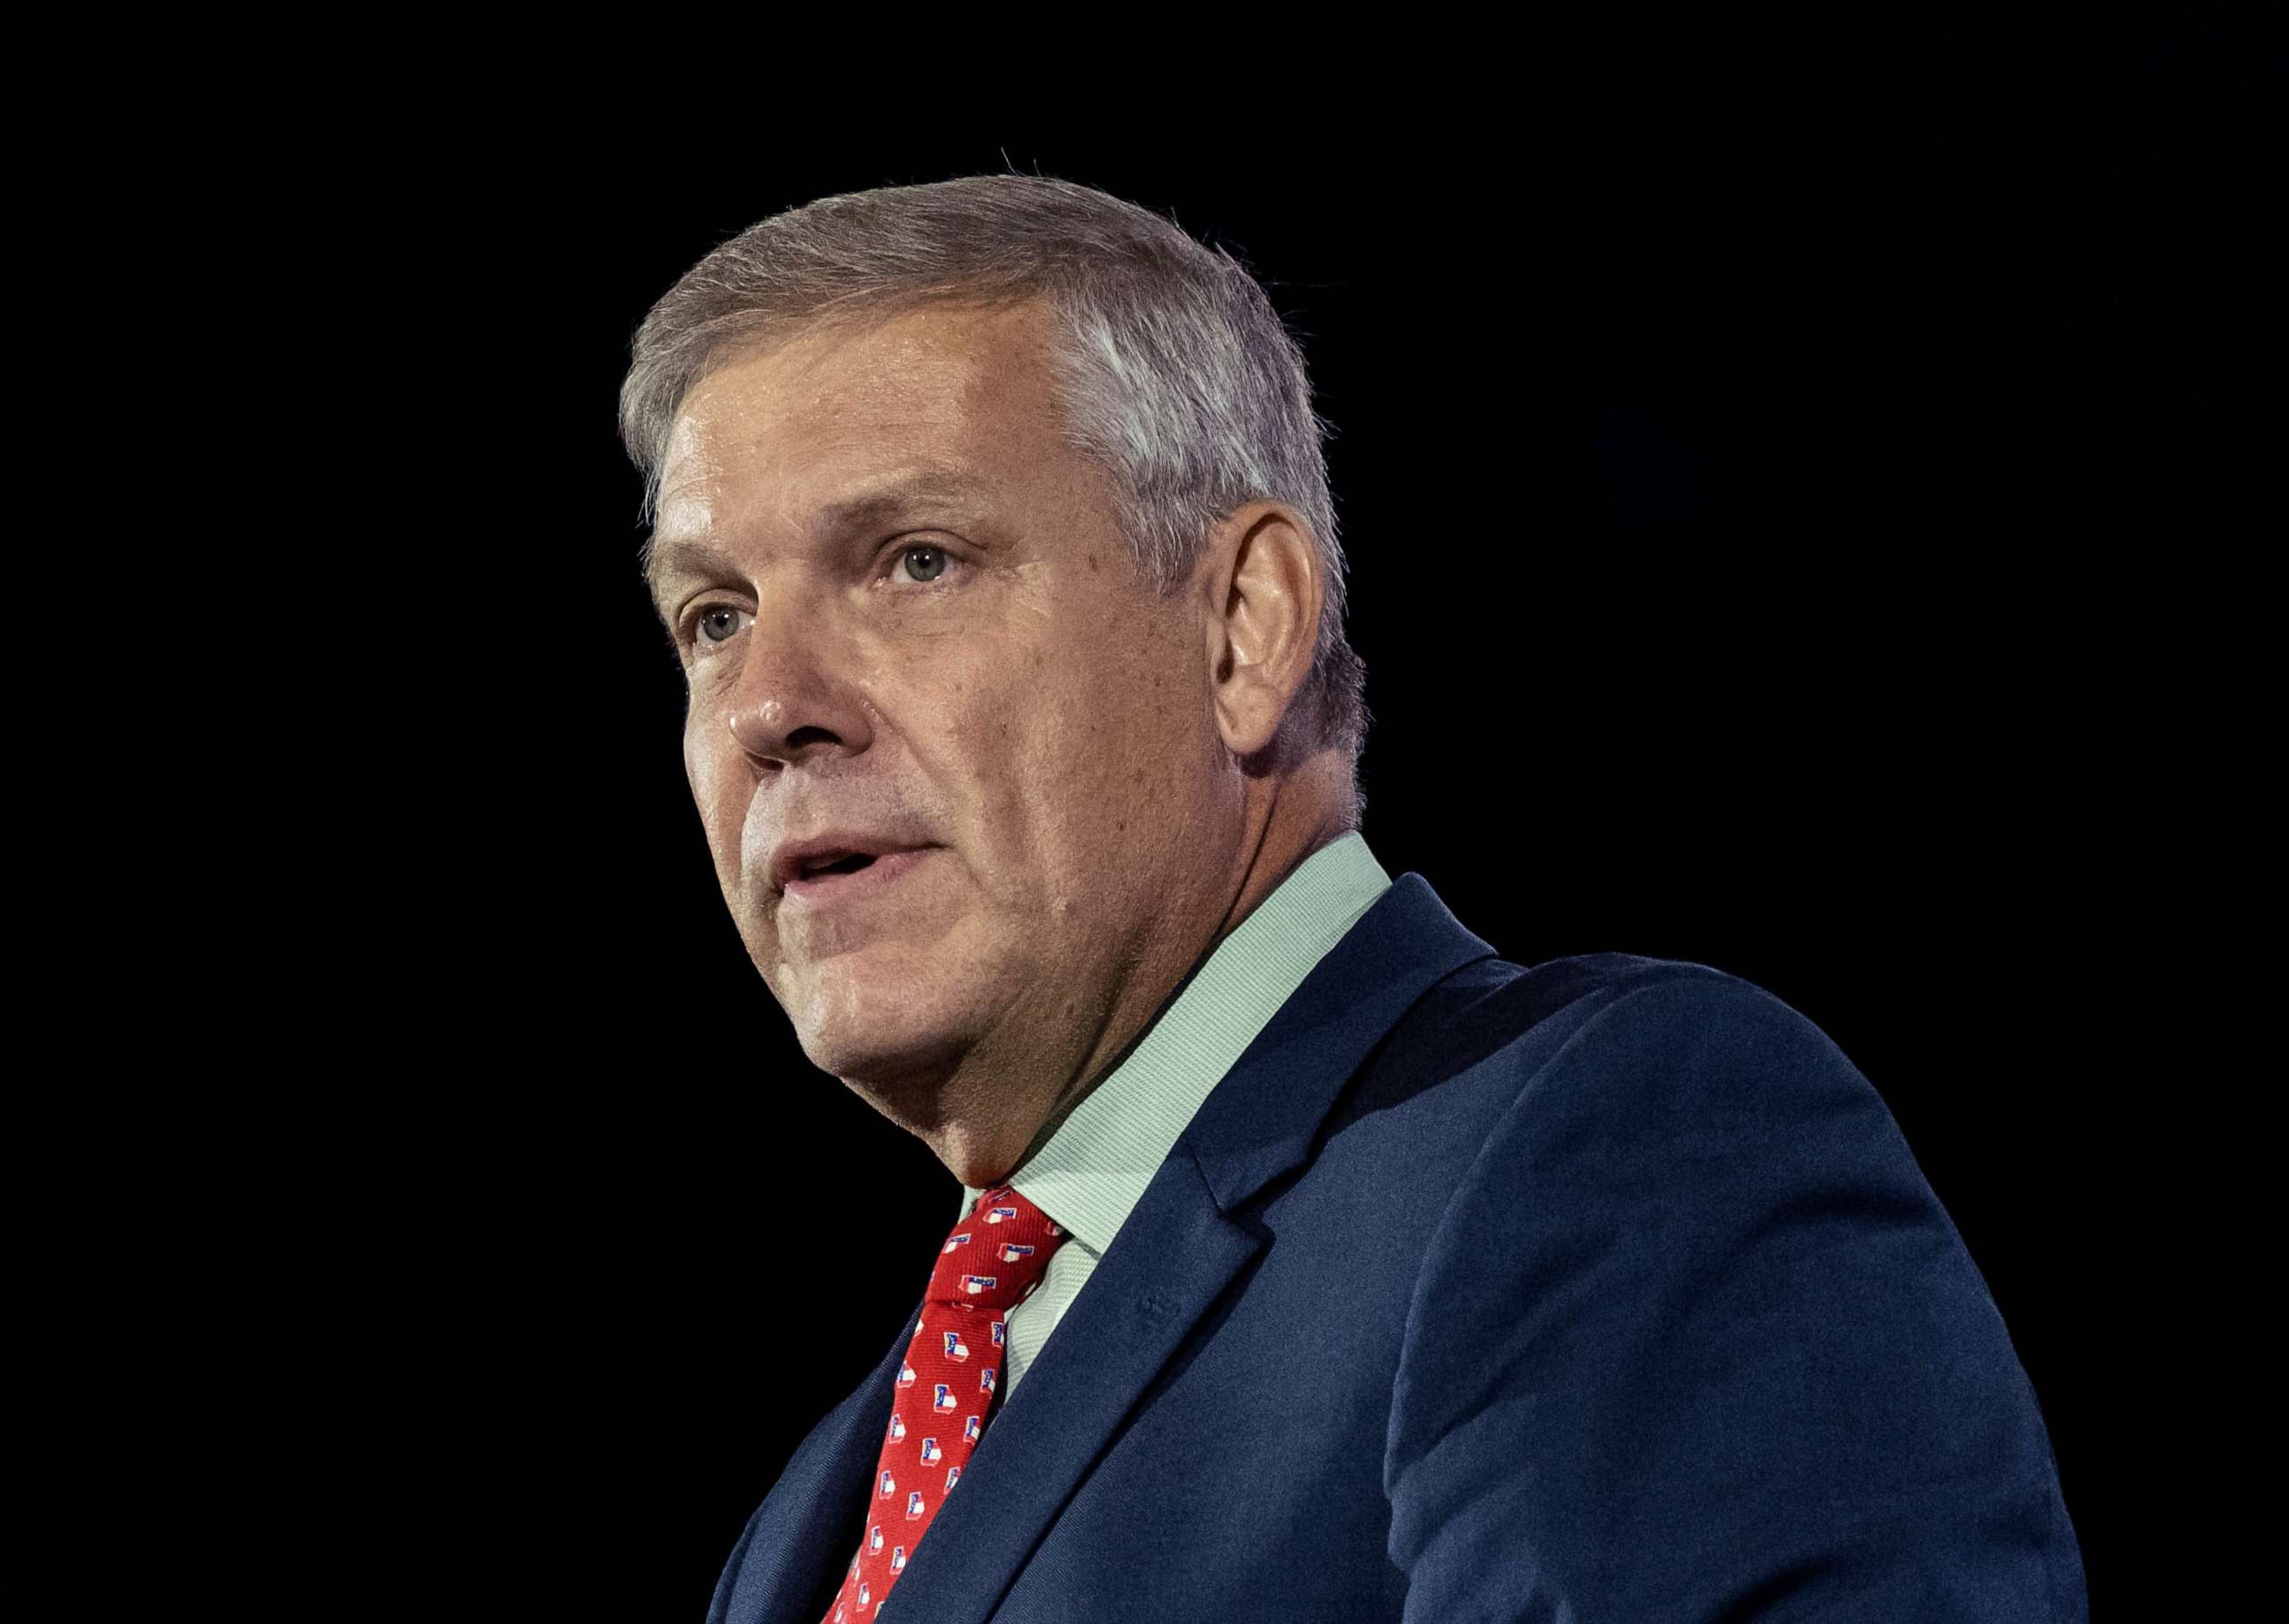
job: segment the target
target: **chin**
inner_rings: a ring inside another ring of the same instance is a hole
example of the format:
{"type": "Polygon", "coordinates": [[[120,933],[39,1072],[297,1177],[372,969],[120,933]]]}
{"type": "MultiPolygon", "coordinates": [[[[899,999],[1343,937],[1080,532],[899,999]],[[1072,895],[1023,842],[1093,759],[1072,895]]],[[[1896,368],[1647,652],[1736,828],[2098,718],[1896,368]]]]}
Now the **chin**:
{"type": "Polygon", "coordinates": [[[806,1057],[822,1071],[856,1083],[890,1082],[919,1073],[941,1073],[954,1065],[1001,1019],[1009,989],[1026,983],[1031,964],[999,950],[999,942],[978,939],[974,929],[932,933],[926,941],[880,940],[814,958],[790,953],[776,942],[770,958],[758,961],[774,997],[786,1013],[806,1057]]]}
{"type": "Polygon", "coordinates": [[[948,1065],[968,1045],[937,1012],[917,1004],[911,988],[852,990],[813,987],[808,999],[788,1010],[801,1047],[811,1064],[838,1078],[861,1082],[897,1080],[901,1076],[948,1065]]]}
{"type": "Polygon", "coordinates": [[[854,1040],[841,1033],[830,1037],[814,1033],[800,1034],[805,1055],[819,1070],[869,1093],[889,1093],[912,1078],[932,1079],[944,1075],[959,1058],[963,1047],[956,1042],[899,1041],[893,1034],[870,1034],[867,1040],[854,1040]]]}

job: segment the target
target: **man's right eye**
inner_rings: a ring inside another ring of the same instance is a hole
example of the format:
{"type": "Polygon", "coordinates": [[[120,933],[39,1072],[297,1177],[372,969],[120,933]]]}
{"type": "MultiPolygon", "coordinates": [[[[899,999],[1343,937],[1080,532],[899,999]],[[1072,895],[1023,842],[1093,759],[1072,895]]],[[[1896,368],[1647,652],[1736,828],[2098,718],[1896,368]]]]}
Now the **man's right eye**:
{"type": "Polygon", "coordinates": [[[695,618],[693,641],[695,648],[705,649],[724,643],[739,630],[738,619],[746,612],[730,605],[713,605],[701,609],[695,618]]]}

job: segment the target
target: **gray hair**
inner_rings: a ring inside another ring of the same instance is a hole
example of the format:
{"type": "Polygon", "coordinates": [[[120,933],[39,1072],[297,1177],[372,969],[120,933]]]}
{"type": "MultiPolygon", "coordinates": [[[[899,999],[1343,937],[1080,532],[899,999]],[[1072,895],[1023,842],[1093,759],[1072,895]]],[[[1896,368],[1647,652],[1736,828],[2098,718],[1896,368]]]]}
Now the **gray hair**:
{"type": "Polygon", "coordinates": [[[1053,384],[1067,443],[1111,474],[1118,520],[1143,577],[1164,597],[1187,582],[1214,523],[1250,499],[1280,500],[1304,516],[1322,567],[1325,597],[1302,710],[1315,720],[1318,746],[1336,749],[1356,768],[1367,728],[1363,666],[1344,635],[1345,573],[1321,443],[1333,426],[1314,414],[1304,354],[1256,279],[1227,251],[1205,246],[1159,214],[1092,188],[1051,178],[1010,172],[827,196],[761,221],[709,252],[657,303],[638,329],[620,398],[621,439],[646,481],[643,519],[653,520],[672,421],[689,393],[714,369],[749,349],[821,328],[856,327],[935,303],[997,306],[1044,298],[1057,318],[1053,384]]]}

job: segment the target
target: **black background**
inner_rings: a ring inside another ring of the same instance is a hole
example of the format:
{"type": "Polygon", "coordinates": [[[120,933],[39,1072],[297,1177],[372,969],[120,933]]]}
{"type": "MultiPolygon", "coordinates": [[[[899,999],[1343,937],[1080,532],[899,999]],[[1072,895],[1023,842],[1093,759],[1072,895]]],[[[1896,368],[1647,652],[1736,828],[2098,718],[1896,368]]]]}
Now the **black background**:
{"type": "Polygon", "coordinates": [[[637,577],[639,481],[615,442],[615,396],[634,326],[683,269],[753,220],[829,193],[1016,167],[1089,183],[1163,212],[1250,264],[1305,346],[1323,415],[1374,722],[1364,762],[1368,841],[1391,873],[1422,872],[1464,923],[1519,964],[1602,949],[1699,960],[1757,982],[1826,1030],[1881,1092],[1989,1283],[2043,1406],[2095,1593],[2125,1574],[2117,1383],[2144,1335],[2119,1312],[2125,1268],[2155,1279],[2147,1181],[2180,1142],[2140,1112],[2171,1077],[2154,1033],[2192,949],[2172,912],[2213,854],[2197,784],[2225,734],[2214,704],[2241,656],[2205,619],[2205,548],[2253,539],[2233,477],[2260,442],[2248,405],[2261,324],[2237,81],[2209,49],[2107,28],[2038,50],[1955,54],[1944,73],[1874,52],[1681,100],[1651,92],[1513,107],[1491,81],[1315,107],[1311,118],[1105,119],[1090,137],[1029,115],[932,118],[885,94],[865,118],[820,118],[778,102],[697,131],[671,117],[591,142],[504,117],[422,175],[409,252],[443,324],[482,330],[490,380],[423,465],[423,618],[392,649],[396,768],[377,784],[419,926],[359,970],[364,1037],[394,1075],[338,1166],[373,1201],[378,1261],[356,1286],[438,1430],[431,1490],[448,1536],[528,1553],[570,1616],[697,1618],[740,1526],[805,1432],[888,1350],[957,1206],[956,1182],[923,1150],[805,1061],[730,926],[681,770],[682,683],[637,577]],[[797,1278],[767,1268],[762,1237],[791,1224],[844,1260],[797,1278]]]}

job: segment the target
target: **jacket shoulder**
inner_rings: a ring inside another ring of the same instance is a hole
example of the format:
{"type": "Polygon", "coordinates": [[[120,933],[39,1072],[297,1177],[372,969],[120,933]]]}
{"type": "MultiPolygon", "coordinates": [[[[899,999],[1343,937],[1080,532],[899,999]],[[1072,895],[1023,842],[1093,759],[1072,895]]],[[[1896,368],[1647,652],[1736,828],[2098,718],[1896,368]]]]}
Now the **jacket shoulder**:
{"type": "Polygon", "coordinates": [[[1500,1065],[1521,1088],[1563,1054],[1578,1063],[1583,1056],[1567,1051],[1578,1038],[1606,1048],[1624,1034],[1639,1040],[1661,1032],[1676,1043],[1696,1032],[1704,1043],[1757,1035],[1762,1042],[1813,1046],[1843,1058],[1820,1028],[1773,993],[1738,975],[1695,961],[1610,951],[1554,958],[1528,967],[1499,959],[1483,959],[1460,967],[1429,991],[1392,1037],[1398,1048],[1427,1047],[1450,1055],[1452,1064],[1500,1065]]]}
{"type": "Polygon", "coordinates": [[[1601,1596],[1623,1617],[1707,1616],[1793,1605],[1806,1616],[2082,1619],[2079,1558],[2038,1408],[1985,1286],[1874,1087],[1814,1023],[1767,990],[1705,965],[1595,953],[1530,968],[1483,960],[1448,979],[1453,1025],[1479,1054],[1472,1153],[1429,1237],[1412,1297],[1388,1436],[1384,1482],[1395,1511],[1391,1554],[1448,1615],[1542,1616],[1601,1596]],[[1509,1588],[1475,1595],[1459,1576],[1493,1573],[1509,1588]]]}

